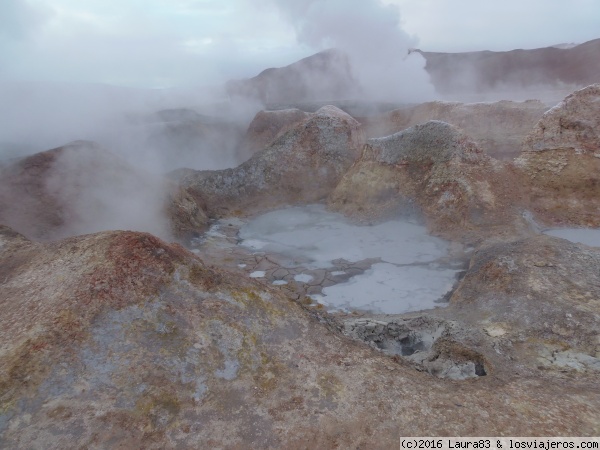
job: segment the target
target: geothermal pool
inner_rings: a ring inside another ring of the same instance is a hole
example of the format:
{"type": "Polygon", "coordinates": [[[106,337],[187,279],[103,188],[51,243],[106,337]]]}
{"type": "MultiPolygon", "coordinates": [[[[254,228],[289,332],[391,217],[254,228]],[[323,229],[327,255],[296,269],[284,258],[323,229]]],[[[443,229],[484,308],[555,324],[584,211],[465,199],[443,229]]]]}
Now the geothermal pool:
{"type": "MultiPolygon", "coordinates": [[[[309,269],[332,269],[336,260],[355,262],[371,259],[377,259],[364,273],[350,277],[347,281],[323,288],[322,293],[310,296],[331,311],[367,311],[375,313],[396,314],[444,306],[442,299],[452,288],[462,265],[462,261],[456,261],[452,264],[447,261],[449,245],[446,241],[428,235],[425,227],[407,220],[395,220],[372,226],[356,226],[339,214],[328,212],[320,204],[302,207],[292,207],[270,212],[252,219],[239,230],[240,244],[251,251],[282,255],[292,263],[300,261],[309,269]]],[[[300,283],[310,281],[310,277],[299,275],[294,280],[300,283]]],[[[250,275],[259,278],[261,274],[254,273],[250,275]]]]}
{"type": "Polygon", "coordinates": [[[590,246],[600,247],[600,229],[586,228],[562,228],[560,229],[553,229],[544,231],[544,234],[565,239],[575,243],[581,243],[590,246]]]}

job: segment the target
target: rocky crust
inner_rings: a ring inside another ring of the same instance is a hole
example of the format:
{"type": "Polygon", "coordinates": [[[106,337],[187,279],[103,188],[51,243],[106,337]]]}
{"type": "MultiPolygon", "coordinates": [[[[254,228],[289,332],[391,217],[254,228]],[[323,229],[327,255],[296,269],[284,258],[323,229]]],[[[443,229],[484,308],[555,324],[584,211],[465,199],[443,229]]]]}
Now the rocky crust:
{"type": "MultiPolygon", "coordinates": [[[[561,277],[558,292],[585,294],[573,306],[564,301],[564,310],[573,316],[543,315],[533,325],[514,319],[521,311],[507,312],[502,296],[497,308],[486,301],[500,288],[512,286],[496,270],[488,271],[478,261],[501,261],[507,250],[520,270],[522,256],[512,256],[517,247],[500,247],[475,260],[472,276],[481,290],[488,286],[474,278],[493,275],[490,294],[463,288],[451,302],[472,311],[481,295],[489,323],[486,333],[465,323],[463,332],[442,333],[435,339],[431,370],[444,371],[450,359],[457,368],[479,360],[478,376],[462,381],[440,379],[398,356],[393,359],[363,344],[347,338],[277,292],[231,272],[209,267],[178,245],[169,245],[145,233],[107,232],[44,244],[34,243],[4,227],[0,232],[0,278],[3,282],[0,323],[0,446],[11,448],[38,447],[57,449],[71,446],[182,447],[334,448],[356,446],[391,448],[401,435],[505,435],[558,434],[591,435],[598,434],[597,412],[600,402],[596,376],[586,368],[549,364],[549,371],[512,361],[523,337],[527,338],[550,317],[555,319],[548,327],[548,339],[557,338],[559,347],[567,342],[578,354],[592,345],[579,342],[573,327],[593,325],[596,307],[597,281],[594,277],[575,288],[561,277]]],[[[529,269],[530,289],[532,306],[542,310],[560,305],[530,283],[544,270],[580,270],[580,265],[563,266],[561,240],[545,237],[548,243],[532,241],[525,249],[554,248],[557,252],[543,260],[554,265],[529,269]]],[[[451,328],[447,319],[422,319],[423,330],[436,324],[451,328]]],[[[392,336],[403,334],[401,321],[386,327],[392,336]]],[[[598,252],[586,250],[578,264],[589,264],[598,252]]],[[[419,319],[406,322],[411,330],[419,329],[419,319]]]]}
{"type": "Polygon", "coordinates": [[[456,127],[440,121],[431,121],[387,137],[368,140],[360,160],[346,173],[327,201],[330,208],[362,221],[373,221],[399,215],[414,215],[423,217],[433,232],[448,237],[462,239],[471,231],[480,232],[488,227],[512,235],[520,226],[517,212],[511,209],[519,193],[511,190],[510,179],[514,177],[509,168],[488,156],[466,135],[456,127]]]}
{"type": "Polygon", "coordinates": [[[474,254],[469,269],[460,286],[450,300],[451,309],[459,312],[454,316],[470,322],[477,321],[487,334],[496,339],[499,351],[509,351],[514,359],[518,359],[520,364],[532,367],[539,366],[541,370],[560,367],[584,371],[588,370],[599,371],[600,365],[600,248],[590,247],[547,236],[542,235],[506,244],[498,244],[480,249],[474,254]]]}
{"type": "Polygon", "coordinates": [[[383,114],[359,119],[364,125],[368,138],[386,136],[419,124],[432,120],[444,121],[460,128],[468,135],[473,138],[486,153],[494,158],[504,160],[512,159],[519,154],[524,139],[544,113],[549,108],[539,101],[529,100],[524,102],[500,101],[492,103],[483,103],[429,102],[394,110],[383,114]]]}
{"type": "Polygon", "coordinates": [[[240,150],[240,158],[244,161],[248,159],[256,152],[263,149],[273,143],[279,137],[309,117],[310,114],[298,109],[286,109],[274,111],[260,111],[257,113],[248,127],[243,143],[240,150]]]}
{"type": "Polygon", "coordinates": [[[600,39],[595,39],[570,48],[548,47],[528,50],[518,49],[502,52],[481,51],[458,53],[420,52],[427,60],[425,68],[429,74],[438,92],[450,94],[463,93],[479,93],[496,90],[505,93],[521,89],[533,89],[541,87],[582,86],[600,82],[600,39]]]}
{"type": "Polygon", "coordinates": [[[361,147],[364,142],[364,134],[358,122],[342,111],[332,106],[326,106],[281,136],[269,147],[257,153],[249,160],[236,168],[217,171],[176,171],[172,175],[203,207],[210,217],[222,217],[227,215],[256,212],[281,205],[288,204],[317,202],[325,198],[337,184],[339,180],[359,156],[361,147]]]}
{"type": "Polygon", "coordinates": [[[198,237],[200,233],[207,230],[209,226],[209,220],[205,212],[192,195],[183,188],[173,186],[168,193],[166,210],[165,212],[170,221],[170,229],[173,237],[182,242],[188,242],[192,239],[198,237]]]}
{"type": "Polygon", "coordinates": [[[515,160],[515,164],[525,176],[525,181],[531,190],[531,201],[538,218],[544,222],[552,224],[570,224],[584,226],[600,227],[600,84],[595,84],[575,92],[545,114],[536,125],[525,141],[522,154],[515,160]]]}

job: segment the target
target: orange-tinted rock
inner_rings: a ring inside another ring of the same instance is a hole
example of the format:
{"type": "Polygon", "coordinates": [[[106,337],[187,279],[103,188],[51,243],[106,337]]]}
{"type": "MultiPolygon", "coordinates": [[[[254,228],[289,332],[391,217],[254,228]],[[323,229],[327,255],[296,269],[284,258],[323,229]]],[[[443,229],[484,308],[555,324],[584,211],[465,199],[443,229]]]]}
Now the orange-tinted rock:
{"type": "Polygon", "coordinates": [[[560,223],[584,226],[600,226],[600,84],[595,84],[575,92],[567,97],[543,116],[525,140],[522,153],[515,161],[516,166],[521,170],[530,189],[532,207],[540,220],[550,223],[560,223]]]}
{"type": "Polygon", "coordinates": [[[246,160],[258,151],[263,149],[271,144],[280,136],[311,115],[298,109],[284,109],[286,110],[268,111],[261,111],[257,113],[248,128],[240,153],[242,160],[246,160]]]}
{"type": "MultiPolygon", "coordinates": [[[[489,306],[487,321],[458,324],[453,318],[454,335],[444,335],[436,349],[440,357],[462,359],[477,355],[486,362],[486,376],[462,382],[449,382],[415,370],[414,365],[389,357],[341,335],[277,291],[231,272],[209,267],[178,245],[169,245],[146,233],[106,232],[43,244],[33,243],[5,227],[0,229],[0,309],[0,445],[11,448],[88,446],[142,448],[226,446],[273,448],[329,448],[359,444],[381,449],[395,446],[399,435],[465,434],[494,435],[504,433],[515,435],[546,434],[595,435],[598,431],[597,412],[600,402],[597,374],[559,364],[558,369],[569,371],[568,379],[550,363],[545,371],[521,360],[523,346],[551,346],[553,337],[571,344],[577,353],[592,347],[569,336],[570,325],[594,323],[595,304],[581,298],[574,306],[565,301],[563,311],[573,315],[551,324],[547,336],[540,321],[507,329],[506,337],[486,337],[481,327],[501,324],[492,321],[517,316],[519,309],[489,306]],[[549,339],[548,343],[521,342],[521,336],[549,339]],[[587,318],[581,314],[586,307],[591,312],[587,318]]],[[[527,257],[497,251],[497,264],[525,264],[531,274],[536,270],[563,271],[566,288],[571,265],[562,267],[561,246],[549,250],[559,254],[543,260],[557,266],[529,268],[527,257]]],[[[597,283],[582,272],[581,285],[567,294],[596,295],[597,283]]],[[[477,292],[484,297],[488,278],[495,283],[499,273],[490,271],[477,292]]],[[[545,309],[548,296],[541,290],[534,303],[545,309]]],[[[530,244],[544,252],[547,246],[541,241],[530,244]]],[[[543,289],[551,289],[550,278],[545,275],[543,289]]],[[[598,258],[597,252],[586,252],[583,258],[598,258]]],[[[559,299],[547,302],[553,308],[560,304],[559,299]]],[[[447,308],[451,318],[459,306],[447,308]]],[[[570,362],[578,353],[561,358],[570,362]]],[[[468,288],[461,293],[470,299],[468,288]]],[[[481,276],[475,267],[474,278],[481,276]]]]}
{"type": "Polygon", "coordinates": [[[391,111],[377,116],[367,117],[361,120],[364,124],[368,137],[377,137],[386,136],[430,120],[440,120],[459,127],[472,137],[487,154],[497,159],[511,159],[519,153],[524,139],[548,107],[538,101],[529,100],[524,102],[502,101],[491,103],[474,103],[470,104],[446,102],[430,102],[391,111]]]}
{"type": "Polygon", "coordinates": [[[327,201],[330,208],[363,221],[380,220],[400,215],[422,215],[433,232],[449,237],[459,238],[473,232],[477,233],[489,228],[503,234],[513,234],[519,225],[518,212],[512,209],[518,194],[512,181],[513,175],[505,165],[489,157],[470,138],[457,128],[444,122],[431,121],[383,138],[369,139],[363,150],[362,158],[344,176],[327,201]]]}
{"type": "Polygon", "coordinates": [[[172,174],[204,208],[210,217],[261,211],[281,205],[316,202],[326,198],[346,172],[359,156],[364,139],[364,134],[358,122],[342,111],[332,106],[325,106],[281,136],[267,148],[257,153],[250,159],[236,168],[217,171],[198,171],[186,170],[172,174]]]}
{"type": "Polygon", "coordinates": [[[491,336],[496,338],[498,343],[512,341],[514,346],[511,351],[521,364],[546,367],[567,367],[577,370],[600,370],[600,336],[598,332],[600,325],[600,299],[598,292],[600,285],[600,249],[572,243],[562,239],[541,235],[507,244],[498,244],[478,249],[473,256],[470,267],[460,286],[450,299],[451,308],[459,313],[455,316],[472,323],[476,321],[491,336]]]}

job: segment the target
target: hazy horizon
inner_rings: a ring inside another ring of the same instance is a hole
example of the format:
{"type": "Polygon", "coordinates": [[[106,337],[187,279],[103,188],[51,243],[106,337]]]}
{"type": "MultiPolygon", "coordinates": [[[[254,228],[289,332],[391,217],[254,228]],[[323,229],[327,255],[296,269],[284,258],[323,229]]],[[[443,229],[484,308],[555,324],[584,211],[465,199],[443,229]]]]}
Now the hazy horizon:
{"type": "Polygon", "coordinates": [[[143,88],[212,86],[233,79],[252,77],[268,67],[281,67],[332,46],[356,45],[373,40],[390,50],[393,46],[389,38],[401,38],[404,44],[396,47],[398,57],[403,57],[405,47],[417,47],[427,51],[451,52],[481,50],[504,50],[536,48],[568,43],[580,43],[600,37],[600,11],[593,0],[574,0],[567,6],[559,0],[506,1],[501,3],[470,0],[443,1],[383,0],[256,0],[231,0],[226,3],[214,0],[151,0],[141,3],[135,0],[123,0],[117,4],[95,0],[83,2],[71,0],[4,0],[0,6],[0,81],[46,81],[76,83],[93,83],[143,88]]]}
{"type": "MultiPolygon", "coordinates": [[[[166,170],[179,163],[169,157],[148,151],[156,139],[154,126],[136,126],[147,116],[165,108],[191,108],[205,115],[215,115],[244,129],[257,111],[266,107],[260,99],[230,99],[222,87],[227,80],[250,78],[271,67],[282,67],[331,47],[343,50],[348,56],[350,75],[358,88],[352,91],[352,99],[375,102],[415,103],[442,99],[425,70],[425,59],[418,53],[409,54],[409,49],[417,47],[428,51],[525,48],[584,41],[600,37],[600,12],[592,0],[574,0],[567,9],[560,1],[534,0],[525,3],[508,0],[499,5],[468,0],[447,1],[371,0],[231,0],[225,3],[214,0],[124,0],[120,2],[61,0],[3,0],[0,7],[0,160],[54,148],[74,140],[92,140],[154,170],[166,170]]],[[[232,163],[229,157],[208,161],[204,152],[198,160],[187,162],[194,168],[218,168],[232,163]]],[[[300,77],[304,84],[333,83],[316,73],[300,77]]]]}

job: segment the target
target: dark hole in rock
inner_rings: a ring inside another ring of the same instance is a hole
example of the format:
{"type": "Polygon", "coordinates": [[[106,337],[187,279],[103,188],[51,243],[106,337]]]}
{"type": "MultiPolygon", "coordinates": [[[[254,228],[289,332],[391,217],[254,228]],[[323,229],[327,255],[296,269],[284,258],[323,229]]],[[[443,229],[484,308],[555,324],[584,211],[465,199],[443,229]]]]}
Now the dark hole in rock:
{"type": "Polygon", "coordinates": [[[487,374],[484,366],[481,362],[477,362],[475,365],[475,374],[478,376],[486,376],[487,374]]]}
{"type": "Polygon", "coordinates": [[[345,333],[354,338],[365,342],[377,348],[390,356],[399,356],[420,366],[434,376],[459,380],[487,375],[487,373],[482,356],[451,339],[452,331],[450,325],[442,320],[424,316],[414,318],[404,319],[395,319],[389,322],[363,318],[347,321],[345,325],[345,333]]]}
{"type": "Polygon", "coordinates": [[[382,339],[374,339],[372,342],[381,350],[389,354],[403,356],[409,356],[415,354],[415,353],[429,350],[431,345],[425,342],[416,334],[411,333],[405,337],[393,339],[386,338],[382,339]]]}
{"type": "MultiPolygon", "coordinates": [[[[439,299],[435,302],[440,304],[445,303],[449,303],[450,299],[466,274],[468,270],[462,270],[457,272],[455,277],[455,281],[451,289],[447,292],[439,299]]],[[[468,261],[462,264],[468,266],[468,261]]]]}
{"type": "Polygon", "coordinates": [[[410,335],[399,341],[401,347],[400,350],[400,356],[409,356],[419,351],[424,351],[428,350],[430,346],[426,344],[420,339],[415,335],[410,335]]]}

